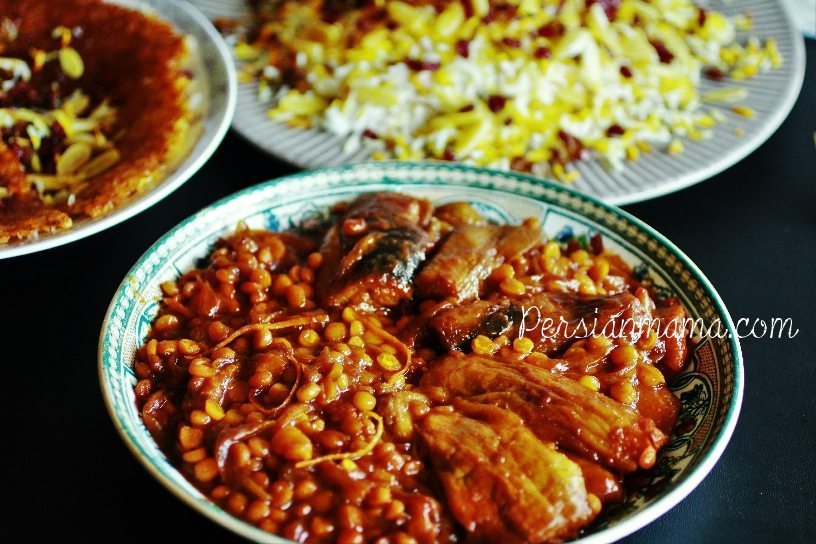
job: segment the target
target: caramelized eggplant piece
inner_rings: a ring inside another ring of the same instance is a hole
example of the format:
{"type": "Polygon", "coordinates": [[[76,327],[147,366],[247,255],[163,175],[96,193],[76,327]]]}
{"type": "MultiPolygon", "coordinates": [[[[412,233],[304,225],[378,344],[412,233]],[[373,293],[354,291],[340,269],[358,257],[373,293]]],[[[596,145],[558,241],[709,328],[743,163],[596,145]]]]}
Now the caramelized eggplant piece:
{"type": "Polygon", "coordinates": [[[454,230],[443,243],[440,249],[417,276],[416,283],[419,296],[424,298],[466,300],[478,296],[482,284],[492,271],[505,262],[522,255],[540,241],[541,233],[537,230],[521,226],[465,225],[454,230]]]}
{"type": "Polygon", "coordinates": [[[574,453],[624,473],[653,466],[657,450],[666,442],[667,436],[657,428],[652,420],[641,416],[628,407],[586,387],[571,379],[523,362],[451,354],[435,362],[421,380],[422,385],[444,386],[452,395],[503,407],[519,415],[530,429],[542,440],[555,443],[574,453]]]}
{"type": "Polygon", "coordinates": [[[503,262],[512,260],[521,256],[526,253],[542,241],[542,234],[540,230],[521,225],[519,226],[507,226],[503,227],[503,234],[497,246],[497,251],[503,262]]]}
{"type": "Polygon", "coordinates": [[[486,225],[487,221],[475,208],[468,203],[464,202],[453,202],[437,207],[434,212],[434,216],[454,227],[459,227],[467,225],[486,225]]]}
{"type": "Polygon", "coordinates": [[[419,297],[441,299],[451,297],[459,300],[473,298],[478,294],[481,284],[495,268],[501,264],[497,251],[497,244],[502,235],[502,227],[494,225],[469,225],[455,229],[442,244],[438,252],[417,276],[416,283],[419,297]]]}
{"type": "Polygon", "coordinates": [[[430,326],[443,346],[449,349],[467,350],[472,339],[481,334],[493,338],[503,334],[515,337],[521,334],[534,342],[537,351],[552,354],[577,339],[600,333],[612,321],[637,315],[636,320],[644,317],[639,299],[627,292],[600,298],[596,297],[590,298],[574,294],[555,294],[543,292],[513,299],[502,297],[490,302],[479,300],[443,310],[430,321],[430,326]],[[523,320],[526,328],[521,330],[523,320]]]}
{"type": "Polygon", "coordinates": [[[572,454],[567,454],[567,457],[578,465],[581,469],[584,479],[587,492],[593,494],[599,498],[603,504],[612,504],[620,502],[624,497],[624,491],[622,485],[622,479],[607,469],[596,463],[572,454]]]}
{"type": "Polygon", "coordinates": [[[498,304],[483,300],[477,300],[472,302],[451,307],[441,310],[429,323],[430,328],[434,331],[442,345],[447,349],[468,350],[472,339],[479,335],[495,338],[503,334],[511,333],[520,321],[522,316],[522,308],[514,304],[498,304]]]}
{"type": "Polygon", "coordinates": [[[316,283],[317,293],[327,306],[336,307],[350,304],[371,309],[392,307],[412,297],[414,275],[436,238],[427,229],[431,205],[427,201],[394,193],[369,193],[361,196],[352,203],[338,223],[328,230],[321,249],[324,259],[316,283]]]}
{"type": "Polygon", "coordinates": [[[559,350],[575,340],[598,334],[616,337],[625,337],[632,343],[636,342],[649,326],[651,315],[647,308],[640,299],[627,292],[604,297],[589,297],[573,294],[555,294],[543,292],[534,294],[520,301],[526,319],[524,332],[520,330],[521,325],[513,331],[532,340],[540,352],[551,353],[559,350]]]}
{"type": "Polygon", "coordinates": [[[433,411],[424,419],[419,431],[430,454],[436,472],[444,487],[449,509],[474,541],[515,543],[520,542],[540,543],[569,537],[594,516],[589,503],[580,467],[555,449],[553,445],[544,443],[525,427],[522,420],[512,413],[493,406],[477,404],[459,399],[454,402],[454,411],[433,411]]]}
{"type": "Polygon", "coordinates": [[[638,388],[638,400],[635,408],[639,414],[653,420],[658,429],[667,435],[671,433],[680,411],[681,405],[680,401],[665,384],[658,386],[649,386],[641,384],[638,388]]]}
{"type": "Polygon", "coordinates": [[[471,342],[477,335],[484,335],[493,338],[511,332],[513,328],[517,327],[522,317],[522,307],[508,301],[503,301],[495,303],[484,300],[476,300],[471,302],[446,308],[438,312],[429,322],[429,327],[436,335],[441,345],[450,350],[468,350],[471,342]]]}
{"type": "Polygon", "coordinates": [[[664,342],[665,354],[661,361],[666,367],[676,372],[682,369],[688,355],[686,323],[687,314],[681,304],[677,303],[665,307],[656,309],[655,313],[659,320],[659,338],[664,342]]]}

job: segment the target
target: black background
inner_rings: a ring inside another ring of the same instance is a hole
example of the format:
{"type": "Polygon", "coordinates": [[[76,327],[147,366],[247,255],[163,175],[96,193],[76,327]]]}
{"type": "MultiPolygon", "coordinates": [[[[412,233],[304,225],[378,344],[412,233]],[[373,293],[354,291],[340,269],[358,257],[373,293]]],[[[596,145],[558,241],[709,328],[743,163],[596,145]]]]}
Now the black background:
{"type": "MultiPolygon", "coordinates": [[[[135,460],[116,433],[103,404],[97,380],[97,342],[102,320],[114,291],[131,266],[152,243],[182,219],[215,200],[247,186],[291,172],[292,168],[269,158],[232,133],[202,170],[179,190],[149,210],[117,227],[70,245],[0,263],[0,381],[0,408],[5,462],[0,477],[0,493],[7,502],[0,531],[19,534],[22,541],[76,537],[88,541],[231,542],[239,539],[195,513],[159,485],[135,460]]],[[[747,339],[743,341],[746,387],[739,422],[729,446],[711,473],[691,495],[661,518],[624,541],[628,543],[667,542],[816,542],[816,427],[814,423],[816,378],[816,153],[813,134],[816,129],[816,42],[809,40],[806,81],[795,109],[779,131],[753,155],[709,181],[672,195],[626,208],[672,240],[700,266],[720,293],[734,318],[791,317],[801,333],[793,340],[747,339]]]]}

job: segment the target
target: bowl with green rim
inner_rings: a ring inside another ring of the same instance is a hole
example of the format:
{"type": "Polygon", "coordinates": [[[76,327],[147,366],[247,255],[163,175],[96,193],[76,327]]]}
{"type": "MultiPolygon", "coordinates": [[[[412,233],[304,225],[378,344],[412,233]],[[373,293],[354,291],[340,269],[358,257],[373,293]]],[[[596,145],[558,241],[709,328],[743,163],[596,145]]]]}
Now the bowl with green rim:
{"type": "Polygon", "coordinates": [[[743,393],[742,356],[733,323],[717,292],[696,265],[669,240],[630,214],[560,185],[513,173],[488,170],[447,163],[380,162],[351,165],[301,173],[251,187],[219,201],[188,218],[157,241],[134,265],[115,293],[102,327],[99,345],[99,374],[103,395],[116,428],[135,456],[165,487],[197,511],[235,533],[259,542],[280,543],[286,540],[263,531],[219,508],[180,473],[157,446],[141,420],[133,391],[136,379],[133,369],[136,350],[146,336],[161,299],[160,284],[194,268],[197,261],[208,254],[216,240],[231,233],[240,221],[254,228],[284,230],[310,220],[326,218],[332,204],[353,199],[360,193],[385,190],[425,197],[435,204],[467,200],[489,219],[505,223],[517,223],[528,217],[539,217],[544,233],[560,240],[588,238],[597,233],[603,237],[605,246],[616,252],[640,274],[649,276],[658,294],[678,297],[693,318],[705,325],[695,330],[713,330],[719,334],[695,335],[691,342],[691,359],[682,373],[672,379],[670,387],[681,403],[681,411],[671,439],[661,451],[643,486],[628,495],[624,502],[608,509],[578,537],[581,543],[613,542],[643,527],[676,505],[700,483],[721,456],[735,427],[743,393]]]}

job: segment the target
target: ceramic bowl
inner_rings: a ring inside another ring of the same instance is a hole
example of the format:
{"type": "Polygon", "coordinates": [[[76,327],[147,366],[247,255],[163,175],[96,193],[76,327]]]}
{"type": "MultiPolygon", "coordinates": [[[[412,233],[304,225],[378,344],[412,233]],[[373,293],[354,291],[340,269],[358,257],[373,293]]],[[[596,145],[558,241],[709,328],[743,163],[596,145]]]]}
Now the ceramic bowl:
{"type": "Polygon", "coordinates": [[[145,428],[136,407],[133,387],[136,381],[132,367],[138,345],[143,341],[160,302],[160,284],[194,267],[195,260],[206,256],[215,240],[231,233],[240,220],[252,227],[280,230],[326,215],[331,204],[350,200],[362,192],[390,190],[426,197],[435,204],[466,200],[491,220],[514,223],[531,216],[539,217],[545,234],[561,239],[601,233],[605,246],[617,252],[640,274],[649,275],[660,293],[676,295],[694,318],[701,318],[707,326],[719,323],[721,337],[698,338],[693,341],[693,356],[685,371],[669,385],[683,404],[674,435],[662,451],[650,481],[639,492],[630,494],[625,502],[608,511],[580,537],[583,543],[612,542],[641,528],[677,504],[706,476],[722,453],[736,424],[743,388],[741,353],[732,322],[722,301],[702,272],[669,240],[629,214],[564,187],[521,175],[473,168],[444,163],[364,163],[309,172],[254,186],[224,199],[185,220],[154,244],[133,267],[115,294],[103,325],[99,347],[99,373],[104,397],[118,431],[141,463],[174,494],[198,511],[232,531],[258,542],[277,543],[286,541],[235,518],[211,502],[168,462],[145,428]]]}

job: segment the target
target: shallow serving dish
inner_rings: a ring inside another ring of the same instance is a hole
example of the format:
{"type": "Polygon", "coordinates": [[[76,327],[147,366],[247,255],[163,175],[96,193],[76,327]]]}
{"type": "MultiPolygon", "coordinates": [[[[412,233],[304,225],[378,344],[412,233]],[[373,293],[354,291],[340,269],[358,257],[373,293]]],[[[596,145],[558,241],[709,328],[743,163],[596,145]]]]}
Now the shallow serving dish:
{"type": "MultiPolygon", "coordinates": [[[[712,81],[705,78],[701,83],[701,93],[719,88],[738,86],[748,90],[748,96],[739,102],[756,111],[755,118],[745,119],[730,111],[731,104],[706,102],[704,106],[716,109],[728,117],[728,121],[714,126],[711,138],[697,141],[683,137],[684,152],[676,155],[660,152],[644,154],[635,162],[626,162],[621,171],[609,170],[597,159],[574,162],[580,176],[573,184],[573,188],[612,204],[622,205],[641,201],[677,191],[710,178],[737,163],[764,143],[778,128],[792,109],[802,85],[805,68],[805,54],[802,36],[780,0],[697,0],[699,4],[731,16],[750,13],[754,24],[751,32],[738,34],[739,41],[744,41],[749,34],[764,39],[774,37],[784,61],[780,68],[743,81],[712,81]]],[[[318,168],[368,160],[368,151],[361,150],[351,154],[343,153],[343,140],[322,130],[291,127],[284,123],[271,121],[266,114],[271,105],[258,100],[258,84],[242,82],[239,86],[236,115],[233,125],[236,131],[264,151],[302,168],[318,168]]],[[[248,16],[250,3],[245,0],[191,0],[209,17],[243,18],[248,16]]]]}
{"type": "Polygon", "coordinates": [[[131,217],[157,203],[189,179],[210,157],[222,140],[229,126],[235,111],[237,88],[234,64],[226,44],[207,18],[188,2],[168,0],[105,0],[109,3],[144,11],[170,23],[178,33],[192,38],[195,48],[192,52],[192,71],[194,75],[195,92],[191,93],[191,101],[196,100],[199,105],[190,104],[191,111],[195,113],[194,123],[190,130],[195,139],[188,153],[168,176],[147,190],[132,197],[108,214],[98,218],[75,220],[72,228],[51,235],[43,235],[36,239],[0,245],[0,259],[39,251],[66,244],[104,230],[131,217]]]}
{"type": "Polygon", "coordinates": [[[241,535],[260,542],[281,543],[283,539],[243,522],[214,505],[168,462],[143,424],[135,402],[133,364],[137,347],[144,339],[157,310],[161,284],[194,267],[196,260],[206,255],[215,240],[233,231],[240,220],[252,227],[284,230],[307,219],[327,215],[329,206],[368,191],[392,190],[429,198],[434,204],[467,200],[489,219],[512,223],[533,216],[541,218],[543,231],[551,237],[570,228],[574,234],[601,233],[608,247],[652,276],[657,288],[677,295],[694,319],[701,318],[707,327],[720,322],[721,337],[698,339],[692,345],[693,356],[685,370],[670,386],[683,403],[674,435],[661,452],[654,475],[645,488],[606,513],[584,533],[581,543],[611,542],[638,530],[674,506],[701,482],[723,452],[736,423],[743,392],[742,363],[740,349],[730,317],[718,295],[701,271],[671,242],[629,214],[561,186],[521,175],[447,164],[387,162],[362,164],[309,172],[248,188],[216,203],[182,222],[157,242],[136,263],[115,293],[102,328],[99,346],[99,374],[105,401],[119,433],[142,464],[175,495],[210,519],[241,535]]]}

